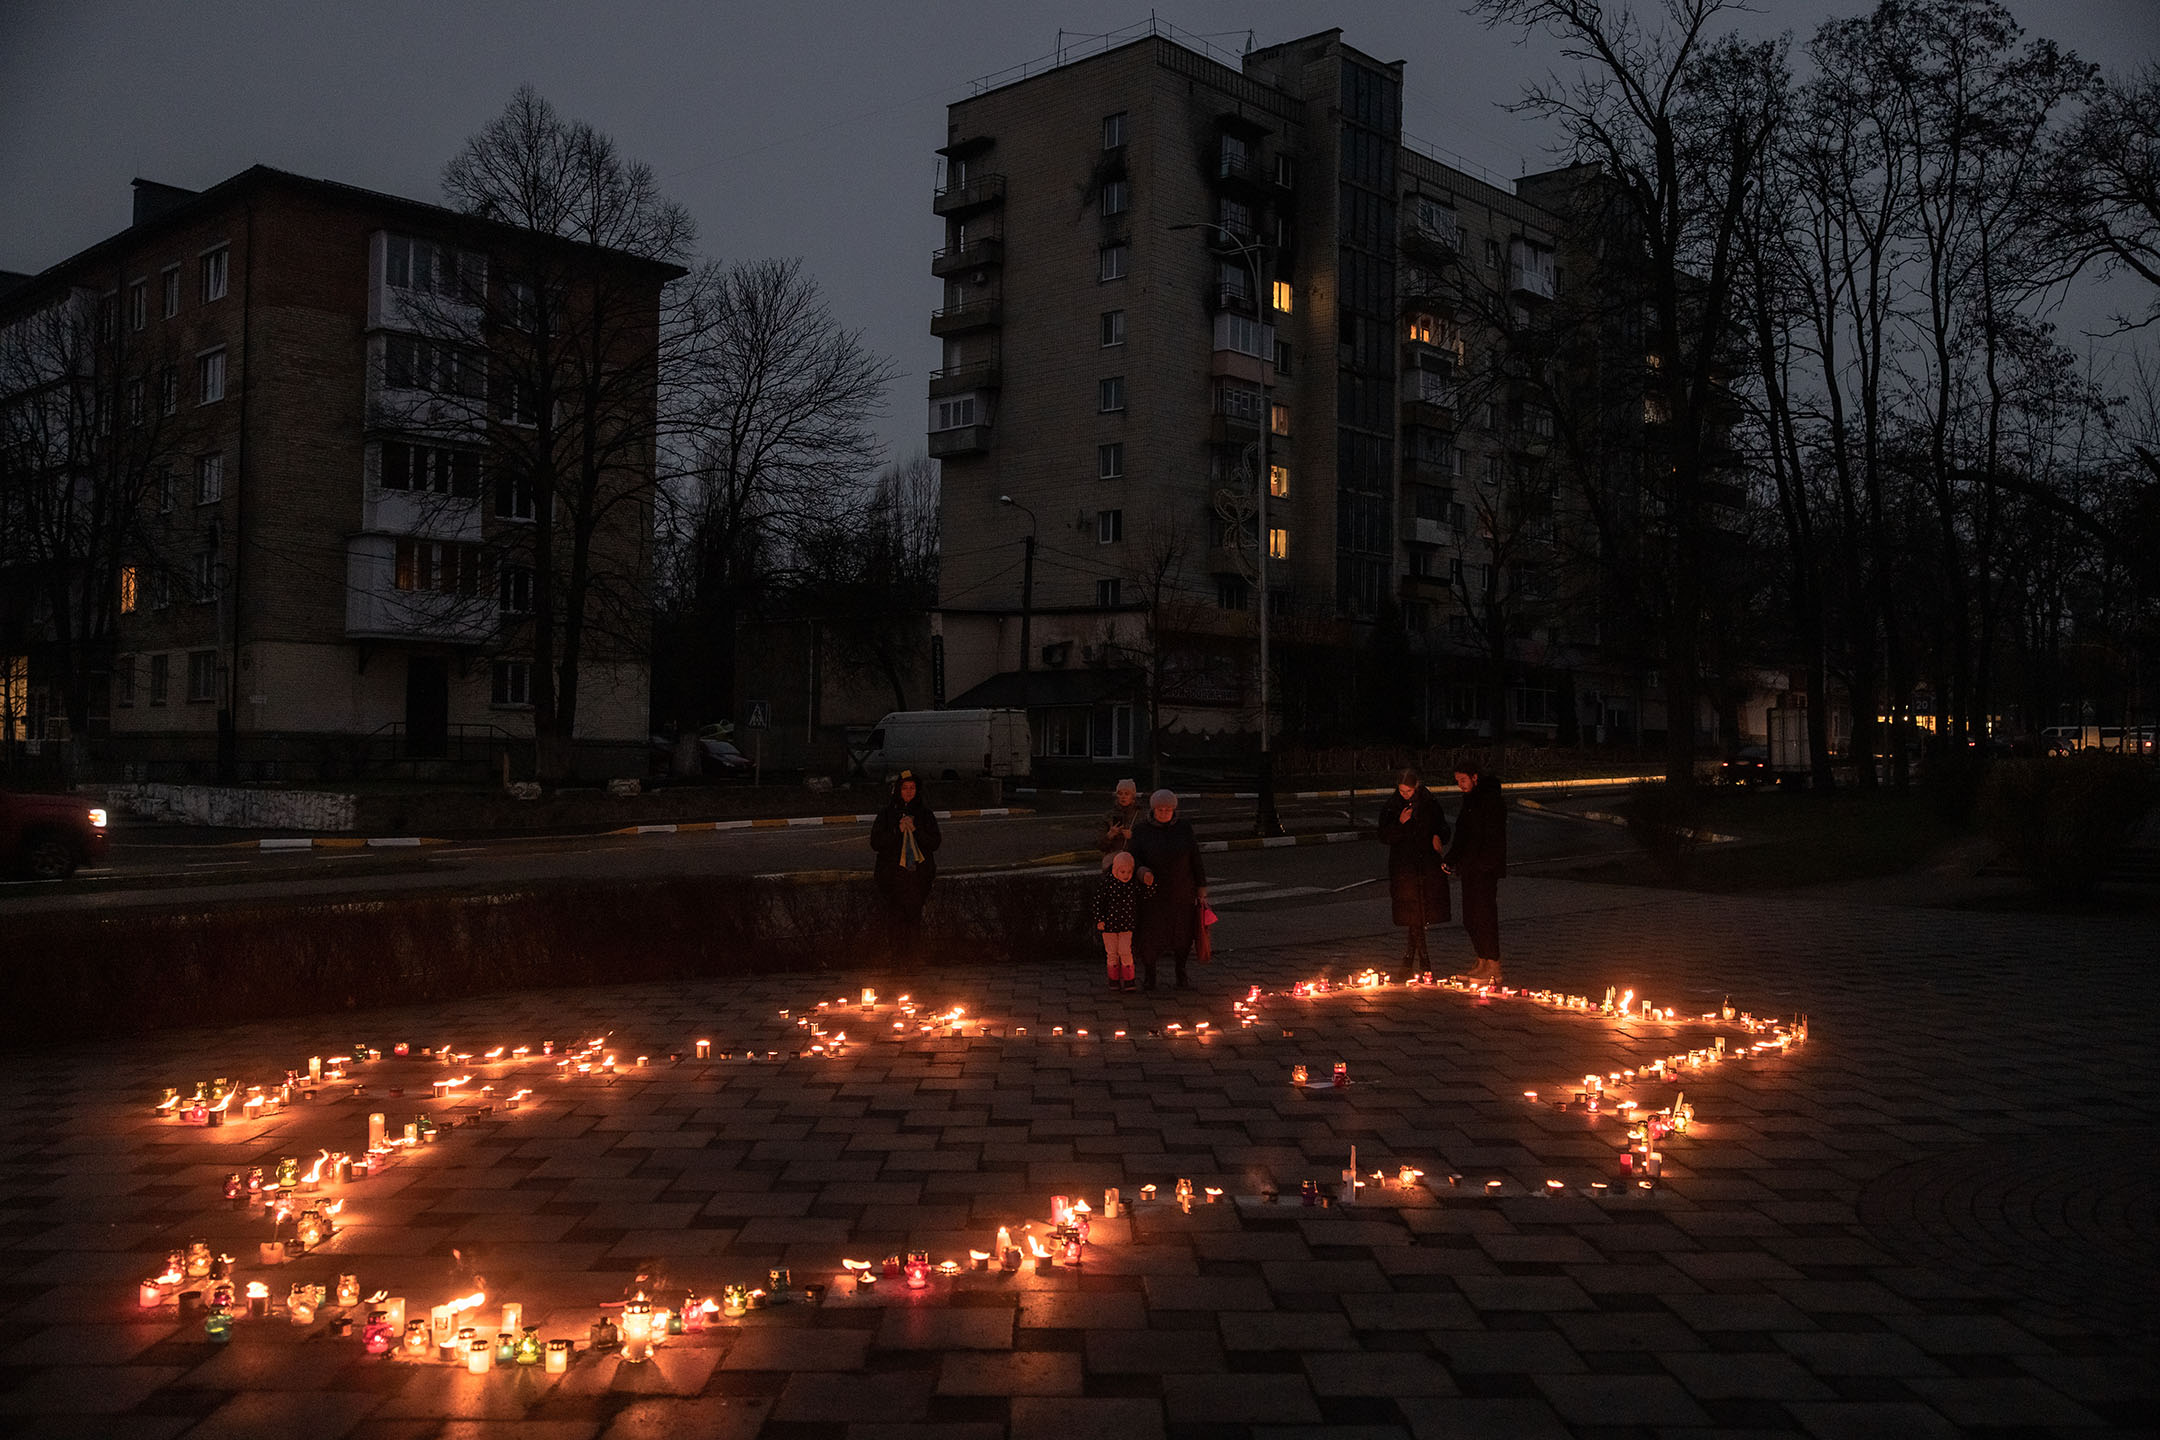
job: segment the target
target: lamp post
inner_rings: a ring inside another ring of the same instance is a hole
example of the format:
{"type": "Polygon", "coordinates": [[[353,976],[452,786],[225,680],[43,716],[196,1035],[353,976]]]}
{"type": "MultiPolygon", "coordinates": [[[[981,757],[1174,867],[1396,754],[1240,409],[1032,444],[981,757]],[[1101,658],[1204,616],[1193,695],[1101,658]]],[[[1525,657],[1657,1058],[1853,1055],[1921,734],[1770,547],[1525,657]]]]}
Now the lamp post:
{"type": "Polygon", "coordinates": [[[1000,503],[1016,508],[1027,515],[1030,521],[1030,533],[1025,537],[1020,645],[1020,670],[1024,674],[1031,670],[1031,623],[1033,566],[1037,542],[1038,521],[1032,510],[1009,495],[999,495],[1000,503]]]}
{"type": "MultiPolygon", "coordinates": [[[[1257,553],[1259,756],[1256,780],[1256,834],[1265,837],[1284,833],[1276,809],[1272,772],[1270,692],[1270,622],[1271,594],[1268,582],[1271,536],[1268,520],[1268,503],[1272,480],[1269,451],[1272,422],[1272,355],[1262,355],[1262,408],[1256,477],[1257,553]]],[[[1233,248],[1254,278],[1256,301],[1263,316],[1272,317],[1274,312],[1266,265],[1266,247],[1258,241],[1249,241],[1217,222],[1197,222],[1167,226],[1172,231],[1210,230],[1233,248]]],[[[1263,325],[1263,334],[1272,333],[1272,324],[1263,325]]]]}

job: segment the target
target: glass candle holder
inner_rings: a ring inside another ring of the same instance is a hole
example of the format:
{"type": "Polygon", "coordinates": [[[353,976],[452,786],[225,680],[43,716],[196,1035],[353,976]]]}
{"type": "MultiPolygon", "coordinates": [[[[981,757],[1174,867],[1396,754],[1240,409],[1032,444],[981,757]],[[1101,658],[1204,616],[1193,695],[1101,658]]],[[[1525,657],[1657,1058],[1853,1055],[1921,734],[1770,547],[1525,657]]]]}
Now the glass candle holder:
{"type": "Polygon", "coordinates": [[[404,1355],[412,1359],[424,1359],[430,1346],[428,1323],[425,1319],[415,1318],[408,1321],[404,1327],[402,1347],[404,1355]]]}
{"type": "Polygon", "coordinates": [[[514,1362],[525,1367],[538,1364],[542,1361],[543,1351],[537,1327],[524,1326],[514,1348],[514,1362]]]}
{"type": "Polygon", "coordinates": [[[386,1311],[376,1310],[370,1313],[362,1338],[365,1352],[372,1355],[387,1355],[393,1346],[394,1333],[389,1324],[386,1311]]]}
{"type": "Polygon", "coordinates": [[[623,1360],[633,1364],[641,1364],[649,1359],[652,1347],[652,1307],[644,1302],[632,1301],[624,1305],[621,1326],[623,1360]]]}
{"type": "Polygon", "coordinates": [[[477,1336],[467,1343],[465,1355],[467,1372],[476,1375],[485,1374],[494,1367],[495,1347],[492,1341],[477,1336]]]}
{"type": "Polygon", "coordinates": [[[214,1308],[206,1315],[204,1327],[206,1337],[213,1344],[224,1344],[230,1341],[233,1322],[231,1314],[223,1308],[214,1308]]]}
{"type": "Polygon", "coordinates": [[[567,1339],[556,1339],[546,1342],[545,1363],[545,1371],[549,1374],[559,1375],[567,1372],[572,1352],[573,1342],[567,1339]]]}

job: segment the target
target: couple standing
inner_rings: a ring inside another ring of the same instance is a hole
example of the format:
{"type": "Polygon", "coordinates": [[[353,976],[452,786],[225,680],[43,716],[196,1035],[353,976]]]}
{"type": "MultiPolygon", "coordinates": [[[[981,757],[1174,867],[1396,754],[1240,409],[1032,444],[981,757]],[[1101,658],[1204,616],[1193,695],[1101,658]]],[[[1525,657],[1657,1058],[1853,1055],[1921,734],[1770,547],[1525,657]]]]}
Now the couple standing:
{"type": "Polygon", "coordinates": [[[1432,969],[1424,935],[1428,926],[1450,920],[1449,875],[1461,882],[1464,926],[1472,945],[1476,965],[1460,977],[1481,984],[1499,983],[1497,887],[1506,870],[1505,810],[1498,778],[1484,773],[1475,761],[1456,766],[1455,782],[1465,797],[1452,833],[1440,800],[1424,786],[1418,770],[1407,768],[1399,773],[1395,794],[1383,802],[1378,837],[1390,848],[1389,875],[1393,922],[1406,928],[1405,962],[1413,969],[1432,969]]]}

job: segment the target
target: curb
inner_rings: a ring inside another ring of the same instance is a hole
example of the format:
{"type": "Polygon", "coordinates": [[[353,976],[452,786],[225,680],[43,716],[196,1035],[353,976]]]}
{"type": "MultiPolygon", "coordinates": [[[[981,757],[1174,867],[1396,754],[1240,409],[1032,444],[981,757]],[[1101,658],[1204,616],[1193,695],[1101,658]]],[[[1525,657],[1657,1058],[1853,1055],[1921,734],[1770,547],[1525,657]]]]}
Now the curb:
{"type": "MultiPolygon", "coordinates": [[[[1736,843],[1741,837],[1712,831],[1682,829],[1677,832],[1690,840],[1700,843],[1736,843]]],[[[1626,817],[1602,811],[1584,811],[1577,814],[1584,820],[1624,827],[1628,824],[1626,817]]]]}
{"type": "MultiPolygon", "coordinates": [[[[1663,779],[1663,776],[1636,776],[1530,780],[1501,783],[1502,791],[1606,789],[1663,779]]],[[[1350,799],[1377,798],[1394,793],[1394,786],[1385,787],[1277,792],[1277,800],[1350,799]]],[[[1258,792],[1227,792],[1179,791],[1180,800],[1257,800],[1258,792]]],[[[1075,796],[1102,795],[1102,791],[1072,789],[1050,790],[1016,788],[1011,792],[1016,795],[1052,795],[1075,796]]]]}
{"type": "MultiPolygon", "coordinates": [[[[610,835],[672,834],[762,829],[802,828],[873,823],[878,816],[874,813],[718,821],[658,823],[623,827],[599,833],[610,835]]],[[[987,807],[983,808],[931,812],[939,819],[991,818],[1032,814],[1027,807],[987,807]]]]}
{"type": "Polygon", "coordinates": [[[301,837],[266,838],[255,841],[230,842],[222,848],[245,848],[263,851],[294,851],[320,849],[415,848],[448,844],[446,838],[408,837],[301,837]]]}
{"type": "Polygon", "coordinates": [[[1253,837],[1199,842],[1198,849],[1205,853],[1217,853],[1312,846],[1354,842],[1368,838],[1376,832],[1353,830],[1270,837],[1253,837]]]}

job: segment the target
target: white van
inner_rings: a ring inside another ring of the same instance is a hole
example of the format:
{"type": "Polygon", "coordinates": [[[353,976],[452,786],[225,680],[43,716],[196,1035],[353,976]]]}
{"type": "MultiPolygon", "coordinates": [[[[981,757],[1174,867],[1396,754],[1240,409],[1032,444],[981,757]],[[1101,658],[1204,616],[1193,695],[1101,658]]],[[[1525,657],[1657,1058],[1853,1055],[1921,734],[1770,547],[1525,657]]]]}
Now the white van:
{"type": "Polygon", "coordinates": [[[1026,713],[1017,708],[933,710],[887,713],[872,731],[865,768],[871,777],[882,778],[909,769],[924,779],[959,779],[985,776],[1026,777],[1030,772],[1031,745],[1026,713]]]}

